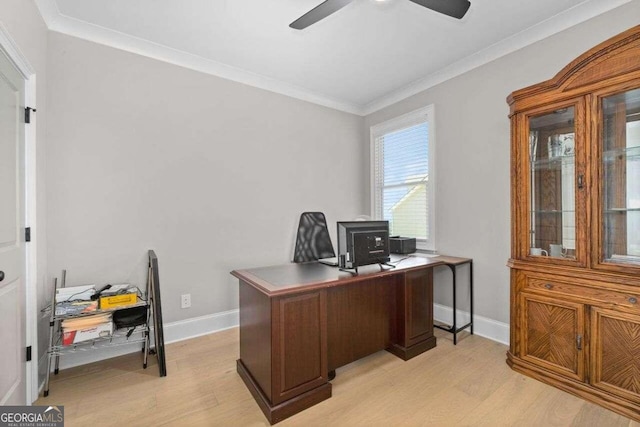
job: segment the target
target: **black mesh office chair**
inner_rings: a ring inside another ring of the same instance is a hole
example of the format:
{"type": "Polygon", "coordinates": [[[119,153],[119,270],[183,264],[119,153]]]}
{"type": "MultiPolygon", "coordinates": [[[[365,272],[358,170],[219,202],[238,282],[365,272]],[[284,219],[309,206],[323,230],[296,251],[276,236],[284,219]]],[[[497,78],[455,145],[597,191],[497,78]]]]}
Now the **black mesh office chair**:
{"type": "Polygon", "coordinates": [[[301,214],[297,234],[293,262],[298,263],[319,260],[317,259],[336,257],[327,227],[326,219],[322,212],[305,212],[301,214]]]}

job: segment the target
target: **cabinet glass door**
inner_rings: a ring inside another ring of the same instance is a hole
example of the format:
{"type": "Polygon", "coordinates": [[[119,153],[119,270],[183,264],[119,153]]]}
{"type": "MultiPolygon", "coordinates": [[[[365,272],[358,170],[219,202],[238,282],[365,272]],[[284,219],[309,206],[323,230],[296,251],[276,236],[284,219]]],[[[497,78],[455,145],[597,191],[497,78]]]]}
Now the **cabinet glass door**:
{"type": "Polygon", "coordinates": [[[529,255],[576,259],[576,199],[575,184],[576,180],[575,131],[575,108],[572,106],[547,113],[529,117],[529,152],[530,178],[530,226],[529,255]]]}
{"type": "Polygon", "coordinates": [[[604,262],[631,264],[640,264],[640,88],[604,98],[602,103],[603,114],[602,193],[602,258],[604,262]]]}

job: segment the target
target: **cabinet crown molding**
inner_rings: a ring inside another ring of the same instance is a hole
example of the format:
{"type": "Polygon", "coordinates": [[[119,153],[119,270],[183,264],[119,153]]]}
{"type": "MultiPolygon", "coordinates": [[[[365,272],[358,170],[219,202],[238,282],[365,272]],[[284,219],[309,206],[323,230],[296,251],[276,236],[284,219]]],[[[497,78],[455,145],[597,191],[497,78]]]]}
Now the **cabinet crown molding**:
{"type": "Polygon", "coordinates": [[[593,87],[604,80],[610,80],[621,75],[627,80],[631,75],[640,78],[640,31],[640,24],[626,31],[603,42],[581,55],[566,66],[551,79],[513,92],[507,98],[511,115],[528,107],[527,99],[535,96],[547,94],[555,96],[552,101],[560,100],[559,95],[565,94],[564,98],[568,98],[592,91],[593,87]]]}

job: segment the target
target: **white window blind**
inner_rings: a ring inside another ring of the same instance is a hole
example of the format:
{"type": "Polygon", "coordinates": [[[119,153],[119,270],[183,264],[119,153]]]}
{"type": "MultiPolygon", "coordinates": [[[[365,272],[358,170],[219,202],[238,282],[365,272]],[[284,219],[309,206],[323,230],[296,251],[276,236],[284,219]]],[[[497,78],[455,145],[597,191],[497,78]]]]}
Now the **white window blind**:
{"type": "Polygon", "coordinates": [[[428,107],[379,125],[372,128],[373,172],[372,176],[373,204],[374,217],[390,221],[390,234],[416,238],[421,248],[435,250],[433,231],[434,217],[433,194],[434,176],[431,161],[434,144],[433,119],[432,107],[428,107]]]}

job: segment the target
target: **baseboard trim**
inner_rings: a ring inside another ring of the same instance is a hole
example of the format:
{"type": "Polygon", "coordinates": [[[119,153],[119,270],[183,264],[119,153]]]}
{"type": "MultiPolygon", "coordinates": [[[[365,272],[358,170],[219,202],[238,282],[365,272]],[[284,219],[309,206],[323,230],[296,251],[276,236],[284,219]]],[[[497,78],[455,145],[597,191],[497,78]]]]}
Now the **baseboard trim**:
{"type": "MultiPolygon", "coordinates": [[[[509,346],[510,332],[509,324],[501,322],[488,318],[474,314],[474,334],[509,346]]],[[[453,309],[450,307],[434,303],[434,320],[451,325],[453,320],[453,309]]],[[[456,319],[458,325],[463,325],[470,322],[470,313],[462,310],[456,310],[456,319]]]]}
{"type": "MultiPolygon", "coordinates": [[[[165,344],[181,341],[217,332],[239,326],[239,309],[228,311],[164,324],[163,333],[164,331],[165,344]]],[[[70,354],[60,357],[60,369],[66,369],[77,366],[95,362],[135,352],[139,352],[141,347],[139,343],[133,343],[104,348],[94,351],[87,351],[70,354]]],[[[46,372],[47,355],[45,354],[39,361],[45,364],[41,372],[46,372]]]]}
{"type": "Polygon", "coordinates": [[[165,343],[173,343],[217,332],[239,326],[239,309],[224,312],[173,322],[164,326],[164,333],[165,343]]]}
{"type": "MultiPolygon", "coordinates": [[[[239,309],[164,324],[164,335],[166,344],[186,340],[239,326],[239,309]]],[[[89,351],[66,355],[60,358],[60,369],[65,369],[127,354],[140,351],[140,344],[135,343],[128,345],[121,345],[102,349],[98,351],[89,351]]],[[[509,325],[501,322],[474,314],[474,334],[508,345],[509,341],[509,325]]],[[[453,316],[452,308],[444,305],[434,304],[434,320],[451,325],[453,316]]],[[[469,312],[457,310],[457,320],[460,325],[468,323],[470,318],[469,312]]],[[[39,360],[40,366],[45,367],[40,372],[46,371],[47,357],[45,353],[39,360]]],[[[40,389],[44,386],[42,382],[40,389]]]]}

